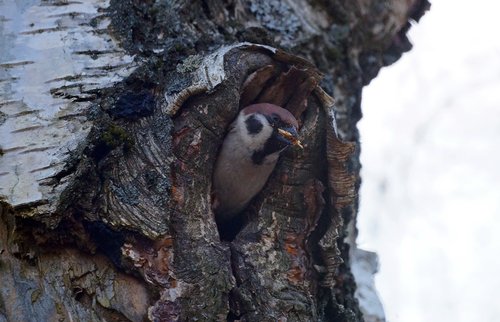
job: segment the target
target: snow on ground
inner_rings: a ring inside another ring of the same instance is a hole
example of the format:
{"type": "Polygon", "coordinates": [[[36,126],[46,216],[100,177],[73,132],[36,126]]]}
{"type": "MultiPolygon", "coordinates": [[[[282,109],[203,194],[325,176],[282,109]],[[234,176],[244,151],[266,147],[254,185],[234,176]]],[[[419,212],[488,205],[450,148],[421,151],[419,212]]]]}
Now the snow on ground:
{"type": "Polygon", "coordinates": [[[452,322],[500,321],[500,304],[497,293],[500,288],[500,37],[499,4],[493,1],[434,0],[430,12],[409,32],[415,48],[393,66],[385,69],[364,91],[363,102],[364,117],[360,124],[363,163],[358,242],[361,248],[373,250],[379,254],[381,269],[375,280],[389,322],[452,322]]]}

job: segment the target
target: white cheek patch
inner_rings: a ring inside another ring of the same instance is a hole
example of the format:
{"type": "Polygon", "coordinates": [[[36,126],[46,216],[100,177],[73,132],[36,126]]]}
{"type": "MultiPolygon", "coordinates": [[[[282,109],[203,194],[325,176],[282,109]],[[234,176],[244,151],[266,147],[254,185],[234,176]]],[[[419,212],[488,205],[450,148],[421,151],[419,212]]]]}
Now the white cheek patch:
{"type": "Polygon", "coordinates": [[[271,136],[273,132],[273,129],[266,118],[260,114],[256,113],[248,115],[239,114],[237,121],[237,128],[240,129],[240,134],[243,142],[246,147],[250,150],[254,151],[259,150],[263,148],[266,142],[271,136]],[[245,122],[248,118],[252,116],[258,121],[262,124],[262,129],[257,133],[251,133],[250,134],[245,122]]]}

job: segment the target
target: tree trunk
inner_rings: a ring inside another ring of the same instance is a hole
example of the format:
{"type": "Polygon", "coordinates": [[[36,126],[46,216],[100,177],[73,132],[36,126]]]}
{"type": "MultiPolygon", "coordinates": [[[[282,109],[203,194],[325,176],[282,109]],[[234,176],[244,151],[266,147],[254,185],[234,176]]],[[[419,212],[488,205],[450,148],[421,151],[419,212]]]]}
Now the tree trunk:
{"type": "MultiPolygon", "coordinates": [[[[361,91],[383,66],[392,63],[411,47],[405,35],[412,20],[418,20],[428,6],[427,0],[356,1],[294,0],[270,1],[197,1],[187,4],[180,1],[91,0],[0,1],[0,285],[0,321],[351,321],[363,320],[350,267],[351,258],[364,260],[355,249],[357,198],[359,183],[359,143],[356,125],[361,116],[361,91]],[[212,209],[211,173],[226,128],[243,106],[258,102],[270,102],[289,109],[299,121],[304,150],[294,149],[285,152],[264,189],[230,226],[217,226],[212,209]]],[[[384,319],[366,314],[367,321],[384,319]]]]}

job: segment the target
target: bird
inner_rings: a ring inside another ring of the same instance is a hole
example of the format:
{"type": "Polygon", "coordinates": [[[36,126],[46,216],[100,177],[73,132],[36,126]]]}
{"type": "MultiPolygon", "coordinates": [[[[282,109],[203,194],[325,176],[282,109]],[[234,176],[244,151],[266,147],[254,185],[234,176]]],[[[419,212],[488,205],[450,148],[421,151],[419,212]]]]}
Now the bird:
{"type": "Polygon", "coordinates": [[[244,210],[250,202],[260,191],[264,187],[278,160],[281,153],[291,146],[298,146],[302,148],[301,142],[298,138],[298,123],[295,117],[287,110],[277,105],[266,103],[260,103],[247,106],[241,110],[236,118],[229,127],[216,161],[212,180],[215,199],[213,206],[217,222],[228,222],[244,210]]]}

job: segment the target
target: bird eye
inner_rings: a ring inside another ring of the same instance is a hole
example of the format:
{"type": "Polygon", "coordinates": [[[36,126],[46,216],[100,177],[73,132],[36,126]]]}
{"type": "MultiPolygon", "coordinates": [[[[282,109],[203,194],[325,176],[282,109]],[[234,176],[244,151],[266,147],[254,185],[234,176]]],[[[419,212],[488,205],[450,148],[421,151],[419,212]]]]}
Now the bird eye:
{"type": "Polygon", "coordinates": [[[276,124],[277,123],[281,121],[281,118],[276,114],[272,114],[271,117],[272,122],[276,124]]]}

